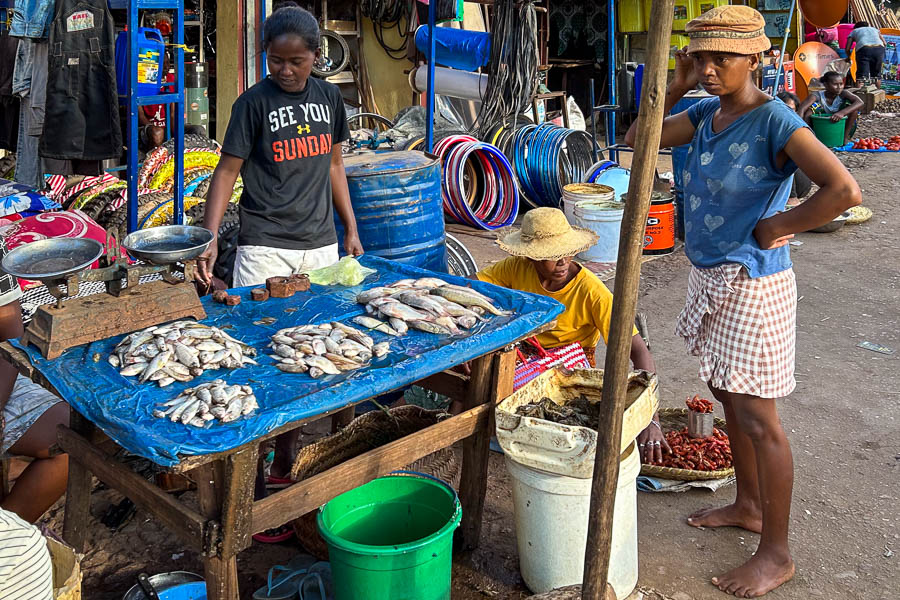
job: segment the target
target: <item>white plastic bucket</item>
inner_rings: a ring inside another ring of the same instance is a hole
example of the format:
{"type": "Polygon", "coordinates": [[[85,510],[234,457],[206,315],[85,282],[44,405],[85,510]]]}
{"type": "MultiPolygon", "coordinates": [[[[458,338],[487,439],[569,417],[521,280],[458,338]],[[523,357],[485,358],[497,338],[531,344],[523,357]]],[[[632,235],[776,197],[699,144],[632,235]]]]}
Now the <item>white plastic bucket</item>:
{"type": "Polygon", "coordinates": [[[616,192],[612,187],[605,185],[590,183],[572,183],[563,186],[563,195],[561,199],[561,208],[570,224],[577,225],[574,214],[574,210],[576,202],[588,201],[601,202],[616,201],[616,192]]]}
{"type": "MultiPolygon", "coordinates": [[[[527,587],[535,594],[582,582],[588,525],[592,479],[582,479],[553,474],[522,465],[507,457],[506,464],[513,483],[513,496],[520,570],[527,587]]],[[[640,471],[640,460],[633,442],[622,456],[614,508],[611,551],[608,578],[619,600],[623,600],[631,594],[638,580],[637,497],[636,479],[640,471]]]]}
{"type": "Polygon", "coordinates": [[[580,259],[590,262],[614,263],[617,259],[620,232],[624,209],[624,203],[616,202],[595,202],[588,201],[576,203],[574,213],[576,225],[593,231],[600,238],[596,244],[578,255],[580,259]]]}

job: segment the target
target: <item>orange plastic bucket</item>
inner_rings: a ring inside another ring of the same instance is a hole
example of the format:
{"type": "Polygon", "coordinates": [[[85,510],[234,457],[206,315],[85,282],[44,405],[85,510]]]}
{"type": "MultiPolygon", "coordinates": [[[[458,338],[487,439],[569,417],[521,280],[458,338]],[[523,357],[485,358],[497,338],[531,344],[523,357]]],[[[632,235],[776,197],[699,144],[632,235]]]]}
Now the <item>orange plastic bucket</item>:
{"type": "Polygon", "coordinates": [[[675,243],[675,212],[674,195],[667,193],[654,193],[651,197],[651,205],[645,230],[643,255],[659,255],[671,253],[674,249],[675,243]]]}

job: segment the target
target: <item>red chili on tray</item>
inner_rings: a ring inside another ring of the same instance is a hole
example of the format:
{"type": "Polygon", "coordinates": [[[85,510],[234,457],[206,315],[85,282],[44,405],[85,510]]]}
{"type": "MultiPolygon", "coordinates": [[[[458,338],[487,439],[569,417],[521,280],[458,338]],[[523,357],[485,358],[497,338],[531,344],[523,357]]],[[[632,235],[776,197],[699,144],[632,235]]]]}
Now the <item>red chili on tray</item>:
{"type": "Polygon", "coordinates": [[[700,398],[698,394],[692,398],[687,400],[686,404],[689,409],[695,412],[704,413],[712,413],[714,406],[712,402],[706,399],[700,398]]]}
{"type": "Polygon", "coordinates": [[[726,433],[717,428],[713,428],[713,435],[707,438],[697,439],[688,437],[687,427],[677,431],[670,431],[664,435],[673,452],[664,454],[662,462],[659,466],[705,471],[712,471],[730,468],[733,464],[729,441],[726,433]]]}

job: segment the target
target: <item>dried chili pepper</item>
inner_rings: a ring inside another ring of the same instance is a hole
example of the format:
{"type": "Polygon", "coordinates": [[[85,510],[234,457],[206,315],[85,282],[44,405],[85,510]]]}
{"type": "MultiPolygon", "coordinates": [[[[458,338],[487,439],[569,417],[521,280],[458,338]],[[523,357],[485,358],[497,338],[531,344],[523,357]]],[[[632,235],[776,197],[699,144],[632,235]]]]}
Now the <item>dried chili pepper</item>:
{"type": "Polygon", "coordinates": [[[687,427],[677,431],[669,431],[664,435],[673,452],[664,454],[661,466],[707,471],[725,469],[732,466],[732,457],[727,435],[724,431],[714,428],[712,437],[701,439],[688,438],[687,433],[687,427]]]}

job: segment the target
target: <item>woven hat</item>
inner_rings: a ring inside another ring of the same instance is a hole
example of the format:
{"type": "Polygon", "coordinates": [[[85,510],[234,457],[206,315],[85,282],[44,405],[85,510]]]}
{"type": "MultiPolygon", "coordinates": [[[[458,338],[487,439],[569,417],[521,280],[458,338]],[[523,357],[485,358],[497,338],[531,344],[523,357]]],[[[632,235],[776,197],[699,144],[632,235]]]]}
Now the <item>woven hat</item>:
{"type": "Polygon", "coordinates": [[[501,249],[513,256],[521,256],[536,260],[557,260],[575,255],[593,246],[599,239],[595,233],[587,229],[571,226],[561,210],[547,207],[532,209],[524,215],[521,228],[508,228],[502,232],[498,244],[501,249]]]}
{"type": "Polygon", "coordinates": [[[738,5],[727,5],[711,9],[688,23],[685,28],[685,33],[690,39],[687,53],[707,51],[712,52],[724,52],[745,55],[757,54],[768,50],[772,45],[765,33],[765,20],[758,11],[748,6],[738,5]]]}

